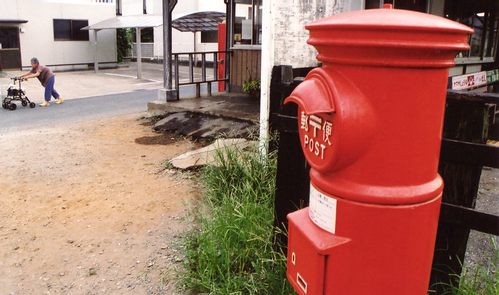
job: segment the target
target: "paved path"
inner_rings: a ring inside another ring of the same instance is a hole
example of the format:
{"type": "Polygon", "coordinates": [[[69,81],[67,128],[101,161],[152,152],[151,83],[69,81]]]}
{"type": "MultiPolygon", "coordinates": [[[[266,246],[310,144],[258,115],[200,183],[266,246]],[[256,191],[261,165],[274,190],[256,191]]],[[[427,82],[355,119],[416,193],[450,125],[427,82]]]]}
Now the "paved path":
{"type": "MultiPolygon", "coordinates": [[[[130,63],[125,67],[121,67],[116,69],[102,70],[97,73],[91,71],[55,72],[55,88],[61,95],[65,101],[57,106],[53,100],[50,106],[41,108],[39,104],[43,102],[44,89],[36,78],[22,83],[29,99],[37,104],[36,108],[22,107],[19,102],[16,111],[0,109],[0,135],[6,132],[36,127],[55,125],[127,114],[146,112],[148,102],[158,100],[158,90],[163,87],[162,65],[143,63],[143,79],[136,79],[136,63],[130,63]]],[[[0,85],[2,102],[6,94],[6,90],[11,82],[10,78],[19,75],[22,71],[8,71],[6,77],[0,78],[0,85]]],[[[191,97],[195,95],[195,88],[192,84],[180,88],[180,97],[191,97]]],[[[202,94],[206,93],[206,85],[200,88],[202,94]]]]}
{"type": "Polygon", "coordinates": [[[37,105],[33,110],[28,107],[23,107],[19,104],[15,111],[0,109],[0,135],[9,132],[20,130],[46,126],[62,125],[71,122],[79,122],[96,119],[121,115],[143,112],[147,111],[147,102],[153,97],[157,96],[157,90],[142,90],[140,91],[123,93],[68,100],[58,105],[52,102],[49,106],[41,108],[37,105]]]}

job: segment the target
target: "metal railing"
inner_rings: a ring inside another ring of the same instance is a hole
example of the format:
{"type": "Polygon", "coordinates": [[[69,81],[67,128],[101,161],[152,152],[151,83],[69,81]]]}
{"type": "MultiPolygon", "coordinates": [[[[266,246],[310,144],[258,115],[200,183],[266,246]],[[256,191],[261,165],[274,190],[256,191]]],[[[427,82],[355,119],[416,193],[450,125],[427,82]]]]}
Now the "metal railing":
{"type": "Polygon", "coordinates": [[[211,84],[214,82],[229,82],[229,67],[226,67],[227,59],[229,59],[233,51],[210,51],[208,52],[193,52],[173,53],[172,56],[173,60],[171,65],[174,69],[174,74],[175,80],[174,85],[177,95],[177,101],[179,98],[179,86],[186,85],[196,85],[196,97],[200,97],[200,92],[201,84],[205,83],[207,86],[207,92],[211,97],[212,89],[211,84]],[[180,80],[180,74],[179,67],[181,63],[188,63],[188,79],[184,79],[180,80]],[[219,66],[225,66],[225,76],[221,78],[218,77],[218,72],[219,66]],[[207,73],[207,65],[209,64],[213,65],[210,70],[212,74],[207,73]],[[213,57],[212,61],[208,62],[207,59],[207,55],[212,55],[213,57]],[[221,54],[225,54],[225,59],[221,59],[219,58],[221,54]],[[200,60],[196,57],[201,56],[200,60]],[[181,57],[186,56],[186,59],[181,57]],[[200,67],[198,66],[200,62],[200,67]]]}

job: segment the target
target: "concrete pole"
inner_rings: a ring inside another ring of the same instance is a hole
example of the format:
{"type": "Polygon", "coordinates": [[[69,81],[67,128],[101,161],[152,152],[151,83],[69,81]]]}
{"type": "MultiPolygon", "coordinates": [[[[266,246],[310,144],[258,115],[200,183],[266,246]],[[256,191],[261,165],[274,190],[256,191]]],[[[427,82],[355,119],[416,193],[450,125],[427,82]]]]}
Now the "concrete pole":
{"type": "Polygon", "coordinates": [[[141,79],[142,75],[142,65],[141,58],[142,60],[141,47],[141,28],[137,27],[136,30],[136,44],[137,62],[137,79],[141,79]]]}
{"type": "Polygon", "coordinates": [[[269,130],[270,91],[270,85],[272,69],[274,62],[274,50],[272,22],[272,13],[271,9],[272,5],[272,0],[267,0],[263,2],[262,36],[262,42],[261,73],[261,90],[260,113],[260,123],[259,146],[261,154],[266,154],[268,150],[269,130]]]}

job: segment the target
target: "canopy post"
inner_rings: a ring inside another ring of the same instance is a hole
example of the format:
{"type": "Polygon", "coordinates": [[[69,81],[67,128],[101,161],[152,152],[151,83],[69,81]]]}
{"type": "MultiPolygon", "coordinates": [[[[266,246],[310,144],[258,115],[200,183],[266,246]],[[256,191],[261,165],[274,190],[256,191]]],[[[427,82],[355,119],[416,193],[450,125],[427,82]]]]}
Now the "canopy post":
{"type": "Polygon", "coordinates": [[[100,30],[94,30],[94,44],[93,48],[94,58],[94,73],[97,73],[98,71],[98,66],[97,49],[97,32],[100,30]]]}
{"type": "Polygon", "coordinates": [[[142,28],[138,27],[136,29],[136,43],[137,63],[137,79],[141,79],[142,77],[142,62],[141,43],[141,29],[142,28]]]}

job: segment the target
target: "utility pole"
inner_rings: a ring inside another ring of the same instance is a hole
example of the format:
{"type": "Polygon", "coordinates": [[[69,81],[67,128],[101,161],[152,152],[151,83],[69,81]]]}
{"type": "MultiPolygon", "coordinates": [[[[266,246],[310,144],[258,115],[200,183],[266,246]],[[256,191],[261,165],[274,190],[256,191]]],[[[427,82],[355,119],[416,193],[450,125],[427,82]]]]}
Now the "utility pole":
{"type": "Polygon", "coordinates": [[[178,89],[172,89],[172,12],[177,3],[177,0],[163,0],[163,53],[164,89],[160,89],[159,94],[159,100],[166,98],[166,102],[177,100],[177,93],[178,89]]]}

